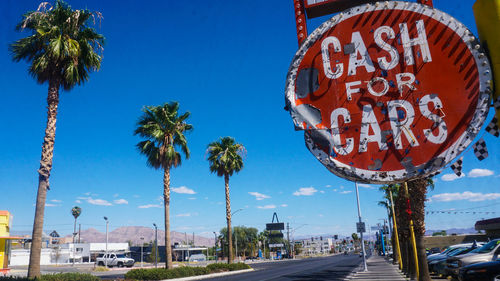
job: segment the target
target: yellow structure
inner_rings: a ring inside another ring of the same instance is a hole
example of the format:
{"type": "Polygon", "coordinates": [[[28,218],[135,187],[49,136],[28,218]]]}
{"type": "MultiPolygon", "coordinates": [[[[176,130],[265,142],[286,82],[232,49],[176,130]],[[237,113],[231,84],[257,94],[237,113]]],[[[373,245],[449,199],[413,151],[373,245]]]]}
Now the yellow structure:
{"type": "MultiPolygon", "coordinates": [[[[474,13],[481,43],[488,53],[493,71],[494,81],[495,88],[493,92],[493,98],[495,99],[500,96],[500,37],[498,31],[498,27],[500,24],[500,0],[477,0],[473,6],[474,13]]],[[[500,120],[500,110],[497,110],[496,114],[497,120],[500,120]]]]}
{"type": "Polygon", "coordinates": [[[8,211],[4,211],[0,210],[0,273],[7,273],[9,269],[8,268],[8,259],[10,248],[10,240],[15,239],[23,239],[20,237],[14,237],[10,236],[10,227],[12,219],[11,215],[8,211]]]}

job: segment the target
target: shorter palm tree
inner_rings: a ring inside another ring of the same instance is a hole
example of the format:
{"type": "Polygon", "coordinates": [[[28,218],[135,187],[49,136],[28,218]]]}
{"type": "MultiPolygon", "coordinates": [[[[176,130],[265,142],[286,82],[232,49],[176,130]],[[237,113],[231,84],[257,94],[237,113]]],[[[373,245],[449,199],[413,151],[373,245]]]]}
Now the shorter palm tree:
{"type": "Polygon", "coordinates": [[[74,230],[73,234],[74,236],[73,243],[75,243],[76,233],[76,226],[77,218],[81,215],[82,209],[80,207],[76,206],[72,208],[71,213],[75,220],[74,221],[74,230]]]}
{"type": "Polygon", "coordinates": [[[145,139],[136,145],[140,153],[147,157],[147,164],[156,169],[163,169],[164,174],[163,179],[163,192],[164,206],[165,228],[166,262],[166,268],[173,268],[172,258],[170,224],[169,206],[170,202],[170,169],[181,165],[181,154],[175,149],[180,147],[186,158],[189,158],[190,154],[184,134],[194,129],[191,124],[187,124],[186,120],[191,113],[187,112],[179,116],[179,105],[176,101],[158,106],[147,106],[143,109],[143,113],[138,122],[134,134],[140,136],[145,139]]]}
{"type": "Polygon", "coordinates": [[[208,145],[207,151],[210,171],[221,177],[224,177],[225,183],[226,211],[226,215],[228,234],[227,236],[229,249],[228,250],[228,263],[233,262],[231,223],[231,211],[229,189],[229,179],[235,171],[236,173],[242,170],[243,166],[243,156],[246,152],[245,148],[242,144],[236,143],[234,138],[230,137],[224,137],[217,141],[213,142],[208,145]]]}

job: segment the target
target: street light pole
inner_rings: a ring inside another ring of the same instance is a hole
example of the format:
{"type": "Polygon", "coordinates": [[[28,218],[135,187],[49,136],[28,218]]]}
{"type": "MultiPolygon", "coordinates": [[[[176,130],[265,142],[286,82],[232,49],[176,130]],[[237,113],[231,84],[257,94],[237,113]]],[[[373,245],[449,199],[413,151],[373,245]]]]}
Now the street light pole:
{"type": "MultiPolygon", "coordinates": [[[[237,236],[238,236],[236,232],[234,233],[235,235],[235,244],[236,256],[238,259],[239,262],[238,251],[238,247],[237,236]]],[[[235,214],[238,212],[244,210],[241,208],[235,211],[231,214],[231,221],[232,219],[232,218],[234,215],[235,214]]]]}
{"type": "MultiPolygon", "coordinates": [[[[361,228],[360,235],[362,248],[363,260],[363,267],[364,267],[363,271],[368,271],[367,267],[366,258],[365,246],[364,245],[363,232],[361,228]]],[[[358,186],[357,182],[355,182],[356,195],[357,201],[357,207],[358,211],[359,223],[362,224],[361,212],[360,207],[359,193],[358,186]]]]}
{"type": "Polygon", "coordinates": [[[141,269],[143,266],[143,248],[144,242],[143,244],[144,237],[140,237],[141,243],[141,269]]]}
{"type": "Polygon", "coordinates": [[[158,251],[158,247],[157,230],[157,226],[154,222],[153,225],[155,228],[155,268],[157,268],[157,263],[158,251]]]}
{"type": "Polygon", "coordinates": [[[104,215],[104,219],[106,222],[106,237],[105,254],[105,265],[107,268],[108,264],[107,265],[108,256],[107,258],[108,252],[108,228],[109,222],[107,217],[105,216],[104,215]]]}

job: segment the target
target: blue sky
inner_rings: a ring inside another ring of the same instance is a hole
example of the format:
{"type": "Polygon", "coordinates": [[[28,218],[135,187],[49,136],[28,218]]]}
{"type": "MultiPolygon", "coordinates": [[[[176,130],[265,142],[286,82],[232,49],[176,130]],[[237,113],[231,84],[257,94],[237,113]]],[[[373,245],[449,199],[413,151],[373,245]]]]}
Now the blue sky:
{"type": "MultiPolygon", "coordinates": [[[[107,38],[102,69],[92,75],[88,83],[69,92],[61,92],[53,167],[45,217],[45,231],[72,232],[73,220],[69,210],[77,204],[84,210],[79,220],[83,228],[93,227],[105,231],[103,216],[109,217],[111,229],[123,226],[152,226],[153,221],[163,228],[162,189],[162,172],[147,167],[145,159],[133,146],[140,140],[132,134],[143,105],[156,105],[170,101],[179,101],[182,111],[190,111],[194,131],[187,136],[192,155],[181,167],[172,170],[171,224],[173,230],[210,236],[225,225],[224,180],[209,172],[205,154],[207,144],[223,136],[233,136],[246,147],[245,168],[230,179],[232,210],[244,208],[233,217],[233,224],[252,226],[262,230],[276,211],[281,221],[289,222],[296,235],[347,234],[354,232],[357,218],[354,184],[330,174],[305,147],[302,133],[294,131],[290,115],[283,110],[286,72],[297,48],[293,7],[290,0],[262,1],[158,1],[147,4],[137,1],[69,1],[73,7],[101,11],[104,17],[100,30],[107,38]]],[[[0,159],[0,209],[9,210],[14,216],[13,230],[30,230],[33,219],[41,145],[45,126],[47,85],[39,85],[26,73],[27,63],[13,63],[7,49],[8,44],[25,35],[13,30],[23,12],[36,9],[40,1],[21,1],[7,0],[0,12],[0,91],[2,96],[0,129],[2,133],[0,159]]],[[[427,217],[427,228],[472,227],[476,220],[500,215],[500,205],[498,139],[485,135],[491,157],[479,162],[470,151],[465,154],[464,163],[465,178],[454,179],[449,168],[436,178],[436,189],[429,194],[428,210],[470,209],[477,212],[498,212],[494,214],[434,214],[427,217]]],[[[371,225],[386,217],[385,210],[376,205],[382,195],[375,186],[361,186],[360,191],[363,218],[371,225]]],[[[471,7],[474,1],[435,0],[435,6],[457,18],[476,33],[471,7]]],[[[309,21],[309,32],[323,21],[325,17],[309,21]]]]}

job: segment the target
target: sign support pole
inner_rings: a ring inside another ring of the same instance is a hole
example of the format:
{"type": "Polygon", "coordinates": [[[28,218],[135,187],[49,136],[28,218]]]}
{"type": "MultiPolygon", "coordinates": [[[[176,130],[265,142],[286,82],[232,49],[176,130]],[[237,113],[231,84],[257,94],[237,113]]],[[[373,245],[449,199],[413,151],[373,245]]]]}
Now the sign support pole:
{"type": "MultiPolygon", "coordinates": [[[[361,231],[360,234],[361,244],[362,248],[363,260],[363,264],[364,268],[363,271],[368,271],[366,260],[366,255],[364,242],[363,235],[363,231],[361,231]]],[[[358,186],[357,182],[355,182],[356,194],[357,201],[357,205],[359,221],[360,225],[362,222],[360,206],[359,193],[358,186]]]]}
{"type": "Polygon", "coordinates": [[[393,222],[393,226],[394,228],[393,233],[395,237],[395,241],[397,254],[399,266],[400,269],[402,269],[402,264],[403,266],[400,248],[396,219],[394,207],[392,191],[390,189],[389,192],[391,205],[393,222]]]}
{"type": "Polygon", "coordinates": [[[302,43],[306,38],[308,34],[307,31],[307,27],[305,11],[303,3],[303,0],[293,0],[294,5],[295,15],[297,33],[298,45],[300,46],[302,43]]]}
{"type": "Polygon", "coordinates": [[[417,279],[418,281],[419,275],[419,268],[417,252],[415,236],[414,231],[413,221],[411,217],[410,201],[407,182],[404,182],[404,187],[405,197],[407,198],[408,202],[408,211],[410,228],[411,242],[413,250],[414,260],[416,272],[417,279]]]}

